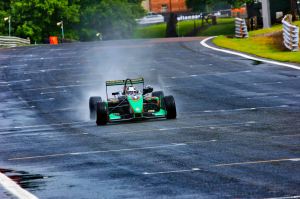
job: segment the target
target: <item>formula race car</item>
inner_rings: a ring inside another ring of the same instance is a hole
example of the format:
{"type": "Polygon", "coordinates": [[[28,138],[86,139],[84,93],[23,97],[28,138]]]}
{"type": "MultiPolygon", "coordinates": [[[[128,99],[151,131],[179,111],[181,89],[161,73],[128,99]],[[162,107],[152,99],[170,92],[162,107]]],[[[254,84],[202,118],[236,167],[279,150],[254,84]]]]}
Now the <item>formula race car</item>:
{"type": "Polygon", "coordinates": [[[162,118],[173,119],[177,117],[175,101],[173,96],[164,96],[164,92],[160,91],[153,92],[153,87],[148,85],[149,86],[144,87],[144,78],[138,79],[130,79],[114,81],[106,81],[106,89],[107,101],[102,100],[102,98],[98,96],[94,96],[89,98],[90,119],[96,119],[96,125],[104,125],[108,122],[130,120],[135,120],[157,118],[162,118]],[[111,94],[115,97],[108,99],[107,86],[119,86],[123,86],[122,91],[114,92],[111,94]],[[143,84],[143,90],[137,90],[133,85],[135,84],[143,84]]]}

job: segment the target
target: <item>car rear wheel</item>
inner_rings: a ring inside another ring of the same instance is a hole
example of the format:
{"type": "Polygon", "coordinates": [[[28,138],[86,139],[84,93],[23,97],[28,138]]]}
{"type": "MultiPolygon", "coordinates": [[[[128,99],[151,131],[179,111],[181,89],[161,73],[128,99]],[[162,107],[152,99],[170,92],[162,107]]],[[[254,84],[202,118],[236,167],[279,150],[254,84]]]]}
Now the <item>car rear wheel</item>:
{"type": "Polygon", "coordinates": [[[167,115],[167,119],[175,119],[177,115],[176,110],[175,100],[173,96],[169,95],[171,96],[168,96],[164,97],[164,102],[166,107],[167,115]]]}
{"type": "Polygon", "coordinates": [[[102,101],[102,98],[98,96],[93,96],[95,97],[90,97],[89,102],[90,118],[92,120],[94,120],[96,116],[97,102],[102,101]]]}
{"type": "Polygon", "coordinates": [[[103,125],[107,124],[108,116],[106,102],[97,102],[97,107],[96,122],[97,125],[103,125]]]}
{"type": "Polygon", "coordinates": [[[161,101],[160,103],[160,107],[163,108],[164,108],[164,92],[162,91],[154,91],[156,92],[152,92],[152,97],[159,97],[161,101]]]}

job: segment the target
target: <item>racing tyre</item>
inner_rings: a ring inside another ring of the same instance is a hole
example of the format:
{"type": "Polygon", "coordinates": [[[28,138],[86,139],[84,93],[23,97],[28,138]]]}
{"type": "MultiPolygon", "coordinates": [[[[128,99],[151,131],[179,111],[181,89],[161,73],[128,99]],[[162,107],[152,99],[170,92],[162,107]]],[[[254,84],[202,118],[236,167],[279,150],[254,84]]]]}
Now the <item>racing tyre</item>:
{"type": "Polygon", "coordinates": [[[170,95],[171,96],[168,96],[164,97],[164,102],[166,107],[167,115],[167,119],[175,119],[177,115],[176,111],[176,107],[174,97],[170,95]]]}
{"type": "Polygon", "coordinates": [[[98,101],[102,101],[102,98],[97,96],[95,97],[90,97],[89,102],[90,118],[92,120],[94,120],[96,116],[97,103],[98,101]]]}
{"type": "Polygon", "coordinates": [[[97,107],[96,122],[97,125],[103,125],[107,124],[108,115],[107,110],[106,102],[97,102],[97,107]]]}
{"type": "Polygon", "coordinates": [[[152,97],[160,97],[161,101],[161,107],[164,108],[164,92],[162,91],[154,91],[156,92],[152,92],[152,97]]]}

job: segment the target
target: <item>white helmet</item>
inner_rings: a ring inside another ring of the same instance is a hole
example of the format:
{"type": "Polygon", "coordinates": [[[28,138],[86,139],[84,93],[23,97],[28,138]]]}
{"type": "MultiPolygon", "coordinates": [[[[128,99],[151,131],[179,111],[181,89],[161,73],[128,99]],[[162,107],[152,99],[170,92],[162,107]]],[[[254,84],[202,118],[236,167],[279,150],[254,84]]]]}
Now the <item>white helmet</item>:
{"type": "Polygon", "coordinates": [[[126,94],[131,94],[138,93],[136,89],[137,88],[135,88],[132,86],[128,86],[126,90],[126,94]]]}

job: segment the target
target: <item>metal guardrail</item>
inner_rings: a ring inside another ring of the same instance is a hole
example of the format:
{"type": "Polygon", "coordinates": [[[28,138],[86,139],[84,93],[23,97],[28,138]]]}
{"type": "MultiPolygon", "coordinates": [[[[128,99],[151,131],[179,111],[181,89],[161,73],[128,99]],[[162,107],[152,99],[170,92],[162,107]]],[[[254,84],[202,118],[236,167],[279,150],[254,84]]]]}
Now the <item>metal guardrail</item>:
{"type": "Polygon", "coordinates": [[[292,25],[285,21],[287,15],[286,15],[281,22],[282,22],[283,27],[283,31],[284,43],[286,47],[292,51],[299,51],[299,27],[292,25]]]}
{"type": "Polygon", "coordinates": [[[30,44],[30,40],[25,39],[17,37],[16,37],[0,36],[0,46],[15,46],[19,45],[30,44]]]}
{"type": "Polygon", "coordinates": [[[235,37],[242,38],[247,38],[249,37],[247,29],[247,26],[244,19],[236,18],[235,19],[235,33],[236,33],[235,37]]]}

